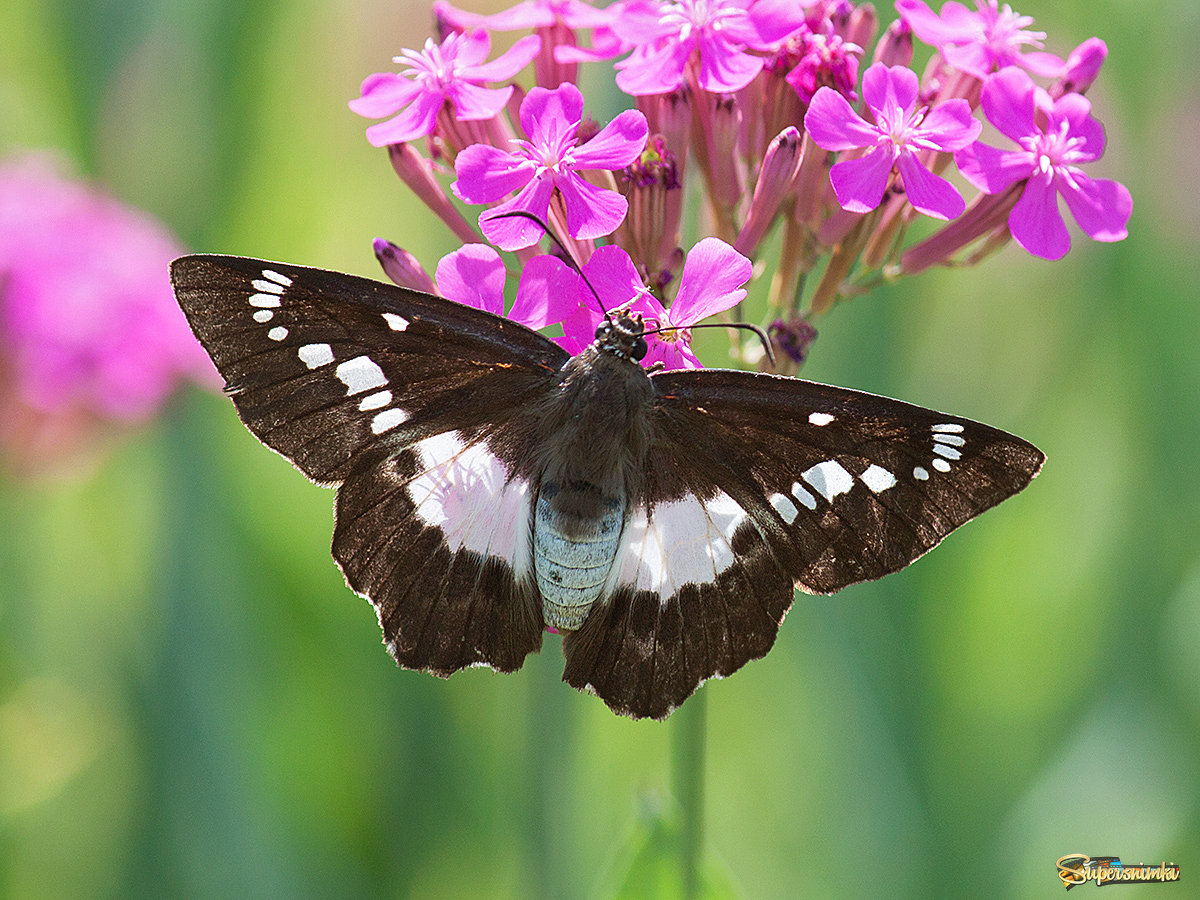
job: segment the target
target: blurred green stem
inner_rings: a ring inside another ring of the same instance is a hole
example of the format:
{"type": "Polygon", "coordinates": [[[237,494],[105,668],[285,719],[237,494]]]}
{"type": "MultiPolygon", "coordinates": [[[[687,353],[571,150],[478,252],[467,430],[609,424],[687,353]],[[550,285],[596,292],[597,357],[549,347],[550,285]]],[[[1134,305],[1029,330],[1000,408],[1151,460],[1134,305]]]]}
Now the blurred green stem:
{"type": "Polygon", "coordinates": [[[679,807],[681,822],[679,842],[684,898],[692,900],[700,895],[700,863],[704,823],[704,777],[706,722],[706,693],[701,691],[694,695],[674,714],[672,740],[672,789],[679,807]]]}

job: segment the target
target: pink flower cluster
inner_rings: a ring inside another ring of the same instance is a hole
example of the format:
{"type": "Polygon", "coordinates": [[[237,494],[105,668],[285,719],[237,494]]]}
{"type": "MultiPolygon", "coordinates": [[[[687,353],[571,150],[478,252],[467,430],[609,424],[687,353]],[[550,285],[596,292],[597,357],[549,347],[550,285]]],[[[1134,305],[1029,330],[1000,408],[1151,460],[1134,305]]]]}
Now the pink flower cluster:
{"type": "Polygon", "coordinates": [[[443,39],[395,58],[402,71],[371,75],[350,107],[366,117],[386,120],[367,129],[372,144],[387,146],[396,172],[467,246],[443,260],[435,283],[403,249],[377,241],[380,260],[394,280],[500,312],[506,259],[480,241],[513,253],[507,264],[524,267],[510,316],[538,327],[561,325],[563,346],[575,350],[605,312],[632,307],[657,329],[644,364],[695,368],[689,328],[740,303],[754,272],[773,268],[766,318],[786,359],[797,365],[814,333],[810,322],[840,298],[880,279],[982,258],[1012,240],[1035,256],[1057,260],[1071,245],[1059,198],[1086,235],[1103,242],[1123,239],[1132,209],[1130,194],[1120,183],[1091,177],[1084,168],[1102,156],[1105,136],[1084,95],[1098,75],[1108,49],[1094,37],[1064,58],[1044,50],[1046,35],[998,0],[945,3],[937,13],[921,0],[895,0],[899,18],[881,33],[873,6],[842,0],[620,0],[601,10],[578,0],[527,0],[497,15],[476,15],[439,0],[434,6],[443,39]],[[611,61],[613,81],[632,104],[605,124],[589,119],[576,81],[581,64],[611,61]],[[490,31],[531,31],[489,63],[490,31]],[[699,221],[710,235],[683,251],[684,222],[699,221]],[[756,269],[772,229],[781,231],[778,259],[756,269]],[[922,75],[910,68],[917,40],[933,48],[922,75]],[[537,84],[527,92],[509,81],[532,62],[537,84]],[[544,223],[569,263],[546,255],[544,223]],[[980,142],[985,121],[1012,147],[980,142]],[[684,211],[689,196],[705,205],[697,216],[684,211]],[[459,204],[484,206],[471,222],[459,204]]]}
{"type": "Polygon", "coordinates": [[[139,422],[155,414],[182,380],[195,380],[217,389],[221,383],[205,353],[193,337],[173,297],[167,268],[180,247],[159,223],[88,186],[62,177],[48,160],[32,157],[0,164],[0,442],[10,458],[23,466],[42,468],[55,457],[68,457],[91,442],[86,437],[109,424],[139,422]]]}

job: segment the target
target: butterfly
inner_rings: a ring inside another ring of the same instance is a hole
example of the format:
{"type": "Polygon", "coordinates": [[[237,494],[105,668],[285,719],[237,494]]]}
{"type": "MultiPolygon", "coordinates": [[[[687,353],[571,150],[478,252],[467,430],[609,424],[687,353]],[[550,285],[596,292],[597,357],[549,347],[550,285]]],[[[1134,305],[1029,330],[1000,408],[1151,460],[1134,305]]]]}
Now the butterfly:
{"type": "Polygon", "coordinates": [[[175,260],[170,273],[179,304],[222,375],[239,416],[253,434],[318,484],[338,487],[332,553],[351,588],[374,604],[387,647],[400,666],[446,676],[472,665],[513,672],[540,646],[546,629],[563,634],[564,680],[627,716],[665,718],[709,678],[726,676],[769,651],[798,588],[819,595],[900,570],[961,525],[1030,484],[1045,456],[1024,440],[981,423],[862,392],[771,374],[715,369],[647,372],[637,361],[646,353],[645,326],[627,313],[601,323],[594,343],[573,357],[544,335],[517,323],[443,298],[337,272],[229,256],[195,255],[175,260]]]}

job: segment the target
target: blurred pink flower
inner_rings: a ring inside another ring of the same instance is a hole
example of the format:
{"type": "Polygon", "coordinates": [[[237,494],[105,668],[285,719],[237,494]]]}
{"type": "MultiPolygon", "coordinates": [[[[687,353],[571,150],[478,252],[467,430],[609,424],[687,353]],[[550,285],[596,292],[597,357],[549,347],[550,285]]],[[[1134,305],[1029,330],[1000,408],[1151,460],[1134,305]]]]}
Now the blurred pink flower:
{"type": "Polygon", "coordinates": [[[48,161],[32,158],[0,163],[0,427],[9,450],[26,457],[34,453],[39,434],[56,433],[65,440],[76,439],[102,421],[139,422],[155,414],[182,379],[192,379],[218,389],[220,381],[174,300],[167,267],[181,248],[159,223],[86,185],[63,178],[48,161]],[[13,448],[14,439],[33,443],[13,448]]]}
{"type": "Polygon", "coordinates": [[[1064,62],[1059,56],[1043,51],[1025,52],[1025,46],[1042,48],[1046,33],[1029,30],[1034,21],[1031,17],[1015,13],[1007,3],[1000,7],[997,0],[975,0],[975,12],[952,0],[943,5],[940,14],[935,14],[923,0],[897,0],[894,5],[919,39],[936,47],[951,66],[981,79],[1006,66],[1017,65],[1039,75],[1054,77],[1061,72],[1064,62]]]}

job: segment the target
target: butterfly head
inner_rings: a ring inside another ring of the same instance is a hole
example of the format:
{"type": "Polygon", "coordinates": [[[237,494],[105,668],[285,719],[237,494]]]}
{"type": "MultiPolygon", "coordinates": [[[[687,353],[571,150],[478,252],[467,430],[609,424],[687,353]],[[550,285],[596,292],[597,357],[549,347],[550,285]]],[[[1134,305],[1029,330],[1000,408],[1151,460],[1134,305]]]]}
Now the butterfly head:
{"type": "Polygon", "coordinates": [[[647,355],[648,347],[644,336],[645,328],[641,314],[632,314],[628,311],[618,311],[613,318],[609,318],[600,323],[595,333],[596,345],[602,351],[637,364],[647,355]]]}

